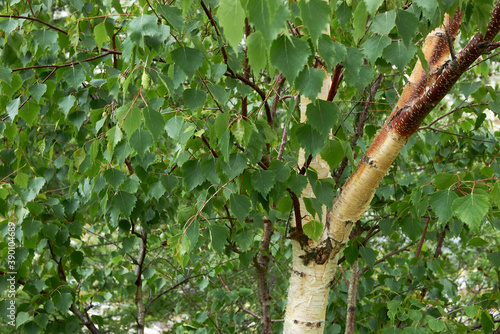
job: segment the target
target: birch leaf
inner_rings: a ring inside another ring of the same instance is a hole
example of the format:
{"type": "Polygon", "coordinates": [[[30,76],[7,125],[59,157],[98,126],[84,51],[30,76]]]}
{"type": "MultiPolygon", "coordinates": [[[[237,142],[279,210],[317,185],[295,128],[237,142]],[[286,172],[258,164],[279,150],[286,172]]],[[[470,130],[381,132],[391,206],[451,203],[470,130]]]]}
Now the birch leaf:
{"type": "Polygon", "coordinates": [[[476,194],[473,193],[456,199],[453,201],[452,206],[453,213],[461,220],[469,226],[472,230],[477,231],[479,227],[482,220],[489,210],[490,207],[488,195],[476,194]]]}

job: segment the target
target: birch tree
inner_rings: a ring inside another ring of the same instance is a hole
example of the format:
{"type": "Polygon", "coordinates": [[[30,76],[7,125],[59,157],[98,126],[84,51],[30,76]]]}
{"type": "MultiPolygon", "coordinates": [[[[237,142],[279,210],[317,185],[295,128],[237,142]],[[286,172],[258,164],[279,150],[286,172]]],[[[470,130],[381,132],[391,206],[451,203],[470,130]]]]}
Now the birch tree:
{"type": "Polygon", "coordinates": [[[390,2],[379,0],[322,1],[241,0],[159,1],[7,1],[0,3],[0,162],[0,301],[1,333],[115,333],[144,332],[155,325],[175,333],[467,333],[472,332],[499,333],[500,223],[498,60],[500,6],[490,1],[428,0],[390,2]]]}

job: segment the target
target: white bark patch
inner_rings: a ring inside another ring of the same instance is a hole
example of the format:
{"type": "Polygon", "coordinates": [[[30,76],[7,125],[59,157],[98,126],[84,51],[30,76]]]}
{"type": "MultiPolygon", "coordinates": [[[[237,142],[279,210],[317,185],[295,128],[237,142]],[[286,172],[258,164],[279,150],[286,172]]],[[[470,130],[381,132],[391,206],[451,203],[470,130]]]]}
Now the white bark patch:
{"type": "Polygon", "coordinates": [[[326,309],[331,281],[337,268],[338,254],[324,264],[320,265],[312,261],[306,266],[304,263],[304,256],[307,256],[305,251],[303,250],[298,242],[293,240],[293,265],[288,294],[288,302],[284,322],[284,333],[290,334],[295,333],[323,333],[326,309]]]}

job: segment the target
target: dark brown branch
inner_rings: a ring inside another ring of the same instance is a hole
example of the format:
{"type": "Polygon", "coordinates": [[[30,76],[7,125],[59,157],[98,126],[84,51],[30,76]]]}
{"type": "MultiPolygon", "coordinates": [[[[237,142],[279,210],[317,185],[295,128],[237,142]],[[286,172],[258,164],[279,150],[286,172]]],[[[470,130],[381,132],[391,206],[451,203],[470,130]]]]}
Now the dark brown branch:
{"type": "Polygon", "coordinates": [[[418,258],[420,254],[425,238],[425,237],[427,230],[430,218],[431,217],[427,217],[425,223],[424,231],[423,232],[418,246],[416,252],[415,257],[418,258]]]}
{"type": "Polygon", "coordinates": [[[142,282],[142,276],[144,261],[146,256],[147,250],[147,234],[145,230],[141,228],[139,235],[140,239],[139,249],[139,253],[137,259],[137,263],[134,272],[136,279],[135,284],[137,288],[135,296],[135,300],[137,311],[137,316],[136,320],[137,324],[137,333],[142,334],[144,333],[146,308],[145,310],[143,291],[142,282]]]}
{"type": "Polygon", "coordinates": [[[259,86],[249,79],[246,78],[240,74],[236,73],[232,73],[234,72],[228,70],[224,75],[233,78],[240,80],[240,81],[249,86],[260,96],[264,104],[264,108],[266,109],[266,115],[270,115],[271,114],[271,110],[267,102],[267,97],[265,93],[259,86]]]}
{"type": "Polygon", "coordinates": [[[210,150],[213,157],[215,158],[219,157],[218,156],[214,149],[212,148],[211,147],[207,139],[203,134],[201,137],[202,140],[205,144],[210,150]]]}
{"type": "Polygon", "coordinates": [[[16,15],[0,14],[0,18],[11,18],[28,20],[35,21],[42,24],[47,26],[62,33],[67,35],[68,33],[65,31],[51,24],[34,17],[32,17],[16,15]]]}
{"type": "Polygon", "coordinates": [[[261,310],[261,319],[262,333],[265,334],[272,334],[271,317],[271,310],[269,289],[267,280],[268,278],[269,252],[269,248],[272,234],[273,234],[273,224],[268,218],[264,218],[264,226],[262,238],[260,244],[260,251],[258,256],[254,257],[254,264],[256,269],[259,301],[261,310]]]}
{"type": "Polygon", "coordinates": [[[278,84],[275,93],[276,94],[273,100],[270,111],[271,119],[272,120],[268,120],[269,125],[273,128],[274,119],[275,117],[278,104],[281,98],[281,92],[286,79],[285,78],[281,73],[280,73],[277,80],[278,80],[278,84]]]}
{"type": "MultiPolygon", "coordinates": [[[[215,21],[210,10],[207,7],[203,0],[201,0],[200,3],[211,24],[214,28],[217,35],[218,36],[222,39],[222,37],[219,31],[215,21]]],[[[221,50],[223,55],[224,61],[225,64],[228,65],[228,57],[226,50],[224,46],[221,46],[221,50]]],[[[232,72],[233,71],[229,69],[229,65],[228,70],[232,72]]]]}
{"type": "Polygon", "coordinates": [[[65,64],[61,64],[57,65],[58,64],[48,65],[37,65],[20,68],[18,68],[12,69],[12,72],[20,71],[24,70],[33,69],[46,68],[50,68],[57,69],[76,65],[83,62],[89,62],[98,59],[102,58],[111,54],[114,52],[108,51],[103,54],[91,57],[83,60],[75,61],[70,62],[65,64]]]}
{"type": "Polygon", "coordinates": [[[350,273],[349,285],[348,294],[347,309],[346,326],[345,334],[353,334],[355,326],[355,318],[357,301],[357,297],[359,278],[359,272],[358,261],[355,261],[351,268],[350,273]]]}
{"type": "Polygon", "coordinates": [[[337,64],[332,75],[332,83],[328,94],[327,101],[333,101],[333,100],[337,93],[339,85],[343,78],[343,73],[342,68],[343,70],[343,65],[339,64],[337,64]]]}
{"type": "MultiPolygon", "coordinates": [[[[487,53],[491,43],[500,30],[500,2],[497,2],[492,12],[491,18],[484,37],[481,33],[477,33],[470,41],[456,56],[456,63],[451,66],[443,65],[441,70],[434,83],[427,88],[421,95],[415,97],[415,102],[401,109],[392,111],[391,126],[396,133],[403,137],[409,137],[416,131],[423,120],[434,107],[439,103],[455,84],[459,78],[476,60],[481,55],[487,53]]],[[[460,23],[461,12],[457,11],[448,28],[452,35],[457,31],[460,23]]]]}

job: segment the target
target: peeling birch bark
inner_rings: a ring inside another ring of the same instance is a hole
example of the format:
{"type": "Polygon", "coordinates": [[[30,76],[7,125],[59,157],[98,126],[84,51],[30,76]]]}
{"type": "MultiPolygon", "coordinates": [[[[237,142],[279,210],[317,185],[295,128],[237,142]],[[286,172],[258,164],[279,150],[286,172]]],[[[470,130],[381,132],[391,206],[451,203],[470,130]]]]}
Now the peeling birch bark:
{"type": "MultiPolygon", "coordinates": [[[[489,44],[500,30],[500,3],[496,3],[484,37],[479,32],[454,59],[450,59],[449,39],[454,40],[460,26],[462,14],[458,8],[452,18],[446,15],[442,26],[431,32],[426,38],[422,49],[429,67],[429,73],[425,72],[418,61],[408,82],[405,86],[400,99],[381,130],[334,202],[331,210],[325,209],[326,213],[325,228],[318,242],[310,241],[300,243],[296,240],[292,240],[293,254],[293,264],[288,293],[288,301],[284,323],[284,333],[323,333],[329,291],[337,266],[338,258],[346,243],[354,223],[362,217],[368,208],[378,186],[403,147],[427,115],[448,92],[458,79],[477,58],[488,50],[489,44]]],[[[316,170],[320,179],[328,175],[321,166],[324,162],[319,158],[314,158],[310,166],[316,170]]],[[[304,98],[301,107],[301,122],[305,121],[305,111],[308,102],[304,98]]],[[[301,196],[308,197],[314,196],[309,184],[301,196]]],[[[299,154],[299,166],[303,165],[306,159],[302,150],[299,154]]],[[[318,98],[325,99],[324,93],[330,83],[324,82],[322,92],[318,98]]],[[[301,212],[307,212],[301,199],[301,212]]]]}

